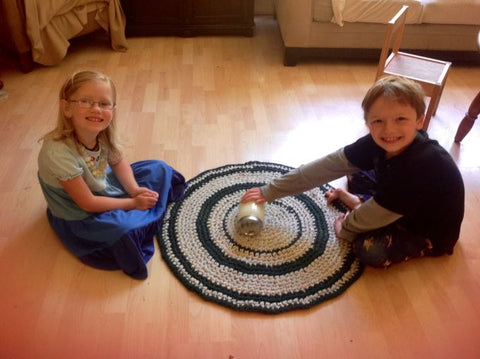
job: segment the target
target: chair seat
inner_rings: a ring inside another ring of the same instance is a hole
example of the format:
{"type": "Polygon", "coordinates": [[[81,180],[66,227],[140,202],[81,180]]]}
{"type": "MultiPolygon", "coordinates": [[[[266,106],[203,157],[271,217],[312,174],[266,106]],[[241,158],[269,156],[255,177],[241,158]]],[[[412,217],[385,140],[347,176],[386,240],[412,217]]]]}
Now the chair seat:
{"type": "Polygon", "coordinates": [[[436,86],[441,86],[444,82],[451,63],[439,60],[424,57],[406,53],[400,52],[392,55],[389,62],[388,59],[383,73],[385,73],[407,77],[414,80],[429,83],[436,86]]]}
{"type": "Polygon", "coordinates": [[[439,60],[399,51],[404,29],[408,7],[407,5],[403,5],[396,15],[391,19],[387,25],[387,30],[377,70],[376,80],[385,75],[394,75],[408,78],[415,81],[421,85],[424,91],[426,96],[430,98],[424,118],[423,129],[427,131],[431,117],[435,115],[446,81],[451,62],[439,60]]]}

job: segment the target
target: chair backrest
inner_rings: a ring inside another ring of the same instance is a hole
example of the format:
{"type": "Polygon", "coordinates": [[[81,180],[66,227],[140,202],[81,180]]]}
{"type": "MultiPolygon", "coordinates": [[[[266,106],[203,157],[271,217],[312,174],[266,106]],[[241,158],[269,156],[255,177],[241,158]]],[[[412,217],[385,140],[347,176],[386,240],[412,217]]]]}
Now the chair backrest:
{"type": "Polygon", "coordinates": [[[377,70],[377,74],[376,79],[378,79],[382,74],[386,64],[389,55],[393,55],[398,52],[403,35],[408,7],[407,5],[403,5],[401,9],[397,13],[388,23],[385,37],[377,70]]]}

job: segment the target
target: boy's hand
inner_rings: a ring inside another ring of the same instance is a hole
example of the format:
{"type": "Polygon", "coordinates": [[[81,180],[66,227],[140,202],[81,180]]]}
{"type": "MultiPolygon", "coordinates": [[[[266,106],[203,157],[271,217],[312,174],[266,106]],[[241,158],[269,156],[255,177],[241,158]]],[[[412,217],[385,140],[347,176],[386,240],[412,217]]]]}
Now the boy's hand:
{"type": "Polygon", "coordinates": [[[338,215],[335,219],[334,224],[334,228],[335,234],[338,239],[343,239],[340,235],[341,230],[342,228],[342,224],[349,212],[345,213],[342,213],[338,215]]]}
{"type": "Polygon", "coordinates": [[[242,203],[253,202],[258,203],[262,203],[266,202],[266,198],[263,195],[259,187],[255,187],[248,190],[242,197],[240,201],[242,203]]]}

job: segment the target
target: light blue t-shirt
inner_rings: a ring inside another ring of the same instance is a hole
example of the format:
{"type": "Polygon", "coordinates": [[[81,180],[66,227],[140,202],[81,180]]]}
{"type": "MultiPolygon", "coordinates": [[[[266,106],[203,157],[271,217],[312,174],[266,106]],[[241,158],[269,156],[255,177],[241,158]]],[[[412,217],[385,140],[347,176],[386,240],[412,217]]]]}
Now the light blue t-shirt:
{"type": "MultiPolygon", "coordinates": [[[[77,220],[85,218],[93,214],[83,210],[77,205],[60,184],[59,180],[66,181],[82,175],[87,185],[94,194],[112,197],[124,197],[128,196],[108,166],[106,176],[99,178],[95,178],[88,167],[84,157],[80,155],[75,144],[72,139],[60,140],[44,139],[38,158],[38,175],[41,187],[49,208],[54,216],[68,220],[77,220]]],[[[87,155],[96,157],[100,156],[102,143],[101,142],[98,151],[92,151],[85,149],[87,155]]],[[[108,157],[107,153],[108,162],[112,164],[112,159],[108,157]]]]}

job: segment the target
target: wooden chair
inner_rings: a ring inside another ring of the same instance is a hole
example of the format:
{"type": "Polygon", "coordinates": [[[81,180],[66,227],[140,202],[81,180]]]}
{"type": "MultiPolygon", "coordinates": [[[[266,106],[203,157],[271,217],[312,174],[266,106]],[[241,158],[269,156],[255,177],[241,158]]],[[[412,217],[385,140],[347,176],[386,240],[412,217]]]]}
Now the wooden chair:
{"type": "Polygon", "coordinates": [[[396,75],[411,79],[415,81],[421,85],[426,95],[430,100],[427,109],[423,129],[427,130],[431,117],[435,115],[447,77],[451,62],[444,61],[416,55],[399,51],[400,46],[404,30],[408,6],[404,5],[396,15],[389,21],[377,71],[376,80],[385,75],[396,75]]]}

